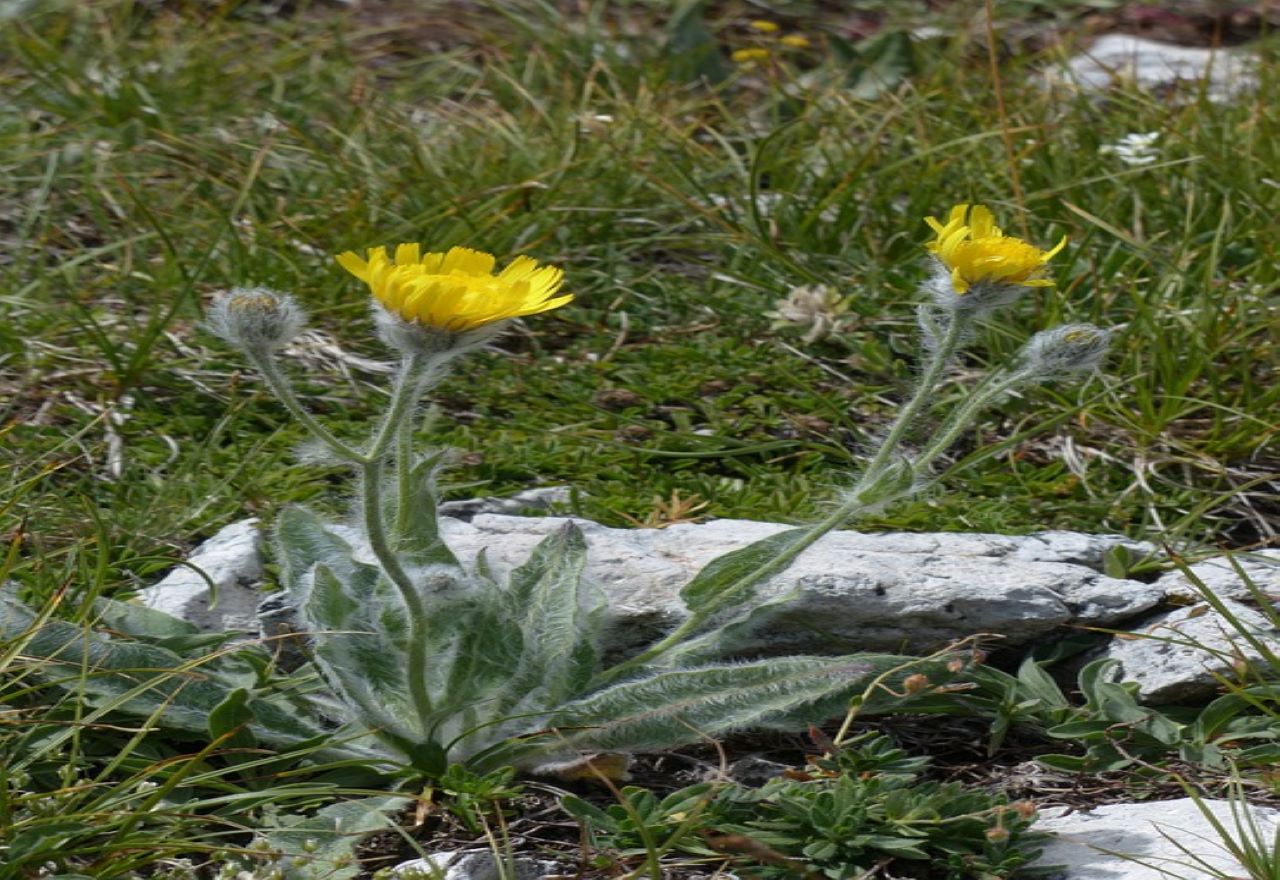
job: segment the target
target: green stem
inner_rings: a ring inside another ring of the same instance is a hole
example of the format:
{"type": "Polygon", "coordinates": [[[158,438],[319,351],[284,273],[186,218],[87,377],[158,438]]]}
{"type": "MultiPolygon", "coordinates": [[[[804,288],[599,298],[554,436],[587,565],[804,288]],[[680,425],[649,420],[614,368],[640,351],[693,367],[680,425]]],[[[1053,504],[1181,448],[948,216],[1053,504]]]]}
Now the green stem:
{"type": "Polygon", "coordinates": [[[915,473],[923,473],[934,459],[952,445],[960,433],[971,423],[978,412],[994,400],[1025,382],[1028,377],[1027,372],[1018,371],[1007,374],[1004,378],[992,377],[985,383],[974,390],[966,401],[957,408],[935,434],[934,438],[920,454],[914,464],[915,473]]]}
{"type": "Polygon", "coordinates": [[[873,475],[885,465],[916,419],[932,398],[932,393],[947,366],[951,361],[972,320],[964,311],[954,311],[950,315],[944,335],[926,362],[916,393],[903,406],[888,433],[882,440],[876,453],[865,469],[864,474],[873,475]]]}
{"type": "Polygon", "coordinates": [[[427,684],[428,646],[428,611],[425,601],[388,542],[384,515],[383,484],[385,455],[389,445],[403,430],[402,425],[410,414],[413,402],[424,389],[424,370],[429,364],[424,356],[415,355],[407,358],[401,364],[387,409],[360,466],[362,481],[362,514],[370,548],[387,577],[399,592],[406,609],[410,630],[407,678],[410,697],[424,724],[432,710],[432,702],[427,684]]]}
{"type": "Polygon", "coordinates": [[[346,461],[358,465],[364,464],[366,457],[358,450],[340,440],[314,418],[298,400],[290,382],[270,354],[250,351],[246,353],[253,364],[260,370],[267,382],[268,386],[283,405],[311,433],[337,455],[346,461]]]}

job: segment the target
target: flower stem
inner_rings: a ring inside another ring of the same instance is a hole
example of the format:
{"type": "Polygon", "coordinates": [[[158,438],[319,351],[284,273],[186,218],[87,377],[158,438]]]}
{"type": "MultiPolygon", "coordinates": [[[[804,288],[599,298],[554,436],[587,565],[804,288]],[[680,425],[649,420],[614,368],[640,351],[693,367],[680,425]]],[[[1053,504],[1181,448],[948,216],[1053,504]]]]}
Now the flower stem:
{"type": "Polygon", "coordinates": [[[916,393],[905,403],[864,472],[865,477],[873,477],[890,459],[894,451],[932,397],[932,393],[954,355],[972,320],[965,312],[955,311],[950,314],[948,323],[942,337],[926,362],[916,393]]]}
{"type": "Polygon", "coordinates": [[[968,399],[953,412],[935,434],[933,439],[919,455],[913,466],[917,474],[925,472],[931,462],[954,443],[958,435],[972,422],[978,411],[1007,392],[1024,383],[1028,374],[1022,370],[1006,374],[1003,378],[997,375],[973,390],[968,399]]]}
{"type": "Polygon", "coordinates": [[[414,355],[405,359],[401,364],[387,409],[360,466],[363,521],[370,548],[387,577],[400,593],[408,617],[409,629],[407,681],[410,697],[424,726],[433,708],[427,682],[429,616],[425,601],[388,541],[384,516],[383,484],[385,455],[392,441],[406,432],[404,425],[412,411],[412,403],[424,389],[423,377],[430,365],[422,356],[414,355]]]}
{"type": "Polygon", "coordinates": [[[298,400],[289,380],[269,353],[252,351],[246,352],[250,360],[261,372],[270,388],[277,398],[300,423],[334,453],[346,461],[359,466],[365,462],[365,456],[358,450],[340,440],[314,418],[298,400]]]}

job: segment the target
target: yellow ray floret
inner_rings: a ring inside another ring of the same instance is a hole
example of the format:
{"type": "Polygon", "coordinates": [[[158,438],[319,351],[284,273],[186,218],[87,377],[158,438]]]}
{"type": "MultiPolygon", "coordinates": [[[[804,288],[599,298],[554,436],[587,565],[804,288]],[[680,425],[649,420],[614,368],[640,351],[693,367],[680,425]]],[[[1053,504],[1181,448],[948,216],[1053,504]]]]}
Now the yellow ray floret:
{"type": "Polygon", "coordinates": [[[457,246],[446,252],[421,253],[419,244],[399,244],[392,258],[385,247],[368,248],[366,260],[349,251],[335,257],[341,266],[368,285],[375,299],[391,312],[404,319],[451,332],[463,332],[503,320],[545,312],[572,301],[573,294],[556,295],[563,281],[563,270],[552,266],[541,266],[528,256],[517,256],[505,269],[495,274],[495,257],[487,253],[457,246]]]}
{"type": "Polygon", "coordinates": [[[936,238],[925,246],[950,270],[952,285],[957,294],[964,295],[974,284],[987,283],[1033,287],[1051,286],[1053,282],[1040,276],[1044,265],[1066,245],[1066,236],[1050,250],[1042,250],[1021,239],[1005,235],[995,224],[991,211],[986,206],[961,204],[953,207],[945,224],[932,217],[927,217],[926,221],[936,234],[936,238]]]}

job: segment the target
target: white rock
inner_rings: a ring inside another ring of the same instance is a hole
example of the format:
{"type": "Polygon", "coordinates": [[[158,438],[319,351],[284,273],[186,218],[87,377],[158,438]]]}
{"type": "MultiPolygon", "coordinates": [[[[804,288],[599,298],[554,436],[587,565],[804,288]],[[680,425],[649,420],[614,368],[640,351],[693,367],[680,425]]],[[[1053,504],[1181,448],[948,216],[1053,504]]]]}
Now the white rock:
{"type": "Polygon", "coordinates": [[[567,871],[551,861],[518,857],[510,862],[500,861],[489,850],[473,850],[469,851],[445,851],[403,863],[391,869],[391,875],[398,880],[535,880],[567,874],[572,877],[573,871],[567,871]]]}
{"type": "MultiPolygon", "coordinates": [[[[1145,703],[1177,703],[1212,697],[1219,688],[1217,676],[1231,677],[1235,657],[1256,664],[1264,662],[1261,655],[1230,622],[1204,603],[1167,612],[1147,621],[1132,633],[1140,638],[1112,639],[1105,656],[1120,661],[1112,676],[1118,681],[1135,682],[1139,685],[1138,698],[1145,703]]],[[[1243,627],[1274,651],[1280,654],[1280,632],[1259,612],[1233,600],[1223,599],[1224,605],[1243,627]]]]}
{"type": "Polygon", "coordinates": [[[137,599],[146,606],[188,621],[207,631],[257,630],[256,607],[261,595],[258,588],[263,572],[261,549],[262,538],[257,519],[252,518],[231,523],[195,549],[185,565],[174,568],[158,583],[141,591],[137,599]]]}
{"type": "MultiPolygon", "coordinates": [[[[1251,592],[1228,558],[1218,557],[1190,565],[1189,570],[1215,596],[1239,600],[1252,598],[1251,592]]],[[[1235,561],[1255,587],[1280,607],[1280,549],[1268,549],[1257,552],[1236,554],[1235,561]]],[[[1169,598],[1197,601],[1201,598],[1200,590],[1180,569],[1164,573],[1156,582],[1169,598]]]]}
{"type": "Polygon", "coordinates": [[[1258,84],[1256,55],[1244,49],[1210,49],[1172,45],[1125,34],[1107,34],[1096,40],[1088,50],[1068,60],[1065,67],[1051,73],[1051,80],[1064,79],[1088,91],[1104,91],[1116,82],[1131,82],[1144,89],[1160,90],[1183,83],[1187,97],[1195,98],[1202,87],[1209,100],[1224,101],[1254,89],[1258,84]]]}
{"type": "Polygon", "coordinates": [[[477,515],[493,513],[517,515],[529,508],[548,510],[552,510],[559,506],[569,504],[572,498],[571,488],[567,486],[548,486],[529,489],[505,497],[491,496],[443,502],[439,506],[439,515],[462,519],[469,519],[477,515]]]}
{"type": "MultiPolygon", "coordinates": [[[[1107,805],[1085,812],[1046,811],[1032,828],[1055,833],[1056,839],[1047,844],[1034,866],[1063,865],[1063,871],[1049,875],[1045,880],[1190,880],[1215,877],[1247,877],[1247,873],[1222,845],[1221,838],[1191,799],[1170,801],[1107,805]]],[[[1219,800],[1203,801],[1231,835],[1238,835],[1236,818],[1230,802],[1219,800]]],[[[1280,819],[1280,810],[1253,806],[1251,811],[1259,831],[1269,839],[1280,819]]],[[[1245,820],[1244,807],[1237,807],[1240,820],[1245,820]]]]}
{"type": "MultiPolygon", "coordinates": [[[[1001,634],[1009,644],[1026,643],[1068,622],[1107,626],[1155,606],[1163,594],[1151,585],[1105,577],[1091,567],[1060,559],[1096,559],[1124,538],[1068,539],[1060,533],[1036,536],[835,532],[826,536],[760,589],[765,600],[796,589],[796,600],[751,650],[889,650],[930,651],[958,638],[979,633],[1001,634]]],[[[678,525],[663,529],[613,529],[577,519],[589,546],[587,573],[602,585],[616,614],[619,650],[646,643],[657,629],[670,627],[685,615],[678,591],[714,557],[789,528],[778,524],[731,520],[678,525]]],[[[470,562],[481,549],[499,575],[522,563],[536,544],[569,520],[478,515],[469,523],[442,519],[442,534],[462,561],[470,562]]]]}

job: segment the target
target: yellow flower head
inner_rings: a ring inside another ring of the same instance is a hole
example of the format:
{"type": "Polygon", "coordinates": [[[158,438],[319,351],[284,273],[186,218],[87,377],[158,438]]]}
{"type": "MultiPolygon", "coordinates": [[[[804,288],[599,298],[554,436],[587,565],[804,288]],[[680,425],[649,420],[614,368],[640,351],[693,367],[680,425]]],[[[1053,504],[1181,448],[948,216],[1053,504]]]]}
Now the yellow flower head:
{"type": "Polygon", "coordinates": [[[767,60],[773,55],[768,48],[756,47],[737,49],[731,53],[731,60],[736,63],[741,64],[750,64],[767,60]]]}
{"type": "Polygon", "coordinates": [[[770,20],[759,19],[749,22],[748,26],[757,32],[769,34],[775,33],[780,30],[780,25],[770,20]]]}
{"type": "Polygon", "coordinates": [[[572,301],[573,294],[556,295],[563,281],[563,271],[553,266],[540,267],[533,258],[518,256],[504,270],[494,274],[495,258],[490,254],[457,246],[446,252],[421,253],[419,244],[399,244],[392,259],[384,246],[368,249],[366,260],[349,251],[335,257],[340,265],[368,285],[375,299],[389,311],[405,320],[446,331],[460,333],[508,319],[545,312],[572,301]]]}
{"type": "Polygon", "coordinates": [[[805,49],[811,47],[811,41],[804,34],[794,33],[783,36],[779,40],[780,43],[791,48],[800,49],[805,49]]]}
{"type": "Polygon", "coordinates": [[[953,207],[945,225],[932,216],[925,219],[937,237],[925,246],[949,271],[952,285],[956,294],[963,295],[974,285],[986,283],[996,285],[1034,287],[1051,286],[1054,282],[1039,276],[1045,264],[1066,245],[1066,236],[1050,250],[1044,251],[1018,238],[1005,235],[995,224],[991,211],[986,206],[961,204],[953,207]]]}

